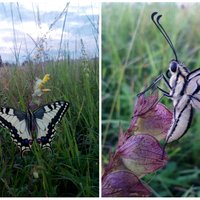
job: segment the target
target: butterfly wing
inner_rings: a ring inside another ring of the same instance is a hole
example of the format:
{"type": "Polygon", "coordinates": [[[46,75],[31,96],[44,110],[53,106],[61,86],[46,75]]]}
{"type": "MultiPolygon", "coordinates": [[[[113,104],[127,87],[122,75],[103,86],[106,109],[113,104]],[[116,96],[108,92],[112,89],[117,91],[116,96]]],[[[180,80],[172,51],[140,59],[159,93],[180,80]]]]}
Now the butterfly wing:
{"type": "Polygon", "coordinates": [[[14,110],[16,109],[5,107],[1,107],[0,110],[0,126],[9,130],[12,139],[20,149],[22,153],[27,150],[30,150],[31,146],[33,141],[32,136],[27,126],[27,114],[23,112],[19,111],[14,110]]]}
{"type": "Polygon", "coordinates": [[[188,82],[186,88],[186,93],[189,97],[190,96],[191,103],[192,107],[198,110],[200,110],[200,69],[199,69],[192,71],[188,76],[188,78],[187,76],[188,82]]]}
{"type": "Polygon", "coordinates": [[[35,120],[37,131],[37,141],[43,149],[44,148],[51,148],[51,142],[55,134],[56,128],[55,126],[60,122],[64,114],[67,110],[69,106],[69,103],[64,101],[56,101],[56,102],[42,106],[35,111],[34,110],[33,115],[35,120]]]}
{"type": "Polygon", "coordinates": [[[166,139],[167,143],[169,143],[179,139],[180,138],[186,133],[189,128],[190,127],[193,115],[193,111],[192,106],[190,103],[190,99],[187,95],[183,95],[179,102],[175,105],[174,113],[173,114],[173,120],[170,128],[168,131],[166,139]]]}

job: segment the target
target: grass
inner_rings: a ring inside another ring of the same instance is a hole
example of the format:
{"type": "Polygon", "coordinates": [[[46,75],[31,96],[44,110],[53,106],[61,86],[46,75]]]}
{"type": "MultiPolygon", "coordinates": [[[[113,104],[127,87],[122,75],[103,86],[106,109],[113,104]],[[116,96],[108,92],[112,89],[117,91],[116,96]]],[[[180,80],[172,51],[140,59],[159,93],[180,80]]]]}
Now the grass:
{"type": "MultiPolygon", "coordinates": [[[[36,77],[42,79],[45,74],[50,74],[51,78],[44,87],[52,90],[43,95],[40,105],[50,103],[59,100],[64,100],[70,103],[69,108],[57,128],[57,132],[52,143],[53,152],[46,149],[41,149],[38,145],[34,143],[32,149],[21,158],[20,152],[16,145],[12,142],[8,131],[0,127],[0,196],[5,197],[95,197],[99,196],[99,83],[99,64],[98,56],[95,58],[90,58],[86,51],[85,41],[81,38],[76,39],[74,49],[68,45],[70,41],[64,37],[68,22],[68,10],[70,4],[63,5],[63,10],[58,14],[56,11],[54,17],[48,19],[48,23],[52,20],[46,32],[42,31],[42,25],[45,19],[40,13],[39,5],[35,7],[32,5],[33,9],[30,15],[37,25],[39,35],[34,39],[32,35],[24,34],[24,37],[19,37],[20,33],[15,27],[20,22],[22,27],[27,18],[22,11],[23,4],[14,3],[6,4],[11,17],[13,40],[13,47],[12,51],[15,58],[15,64],[0,68],[0,105],[14,108],[20,110],[26,111],[30,102],[33,87],[36,77]],[[57,25],[61,26],[59,46],[51,46],[51,40],[50,33],[52,33],[57,25]],[[29,46],[30,40],[35,44],[34,48],[29,46]],[[21,58],[25,58],[24,64],[20,65],[21,58]],[[78,43],[81,47],[81,51],[77,50],[78,43]],[[51,54],[51,50],[54,50],[54,55],[51,54]],[[78,57],[79,52],[81,54],[79,60],[78,57]],[[26,55],[22,55],[24,50],[26,55]]],[[[87,16],[92,30],[98,22],[89,18],[93,15],[87,16]]],[[[97,31],[93,30],[93,34],[94,39],[99,36],[97,31]]],[[[97,47],[99,43],[95,40],[97,47]]],[[[4,4],[0,5],[4,8],[4,4]]]]}
{"type": "MultiPolygon", "coordinates": [[[[199,4],[189,4],[185,7],[172,3],[153,3],[149,4],[135,3],[103,3],[102,10],[102,153],[103,167],[107,164],[110,150],[114,151],[118,137],[119,125],[121,125],[125,131],[128,127],[133,113],[133,109],[137,94],[143,89],[145,85],[149,85],[158,75],[167,71],[169,62],[174,56],[170,48],[163,37],[150,19],[151,13],[157,11],[163,15],[161,23],[165,28],[171,39],[174,45],[180,60],[192,70],[198,68],[200,61],[200,46],[199,33],[200,29],[199,20],[199,4]]],[[[167,150],[169,157],[169,161],[166,167],[155,174],[150,174],[142,179],[152,188],[152,196],[179,196],[195,197],[200,196],[200,183],[199,179],[200,173],[200,161],[199,156],[200,148],[199,144],[200,140],[199,127],[200,114],[195,112],[191,127],[185,136],[178,142],[168,145],[167,150]]],[[[164,97],[162,101],[168,108],[173,109],[171,101],[164,97]]],[[[165,84],[161,83],[161,87],[165,88],[165,84]]]]}
{"type": "Polygon", "coordinates": [[[81,60],[77,60],[54,62],[47,63],[43,70],[38,66],[34,66],[27,68],[22,67],[1,69],[1,74],[5,79],[1,79],[1,105],[5,105],[26,111],[30,90],[33,78],[37,77],[42,78],[47,72],[52,76],[46,87],[52,90],[43,97],[43,104],[63,99],[70,102],[70,106],[57,130],[56,136],[52,143],[53,153],[45,149],[41,150],[37,145],[33,145],[33,149],[29,152],[21,159],[19,151],[16,145],[12,142],[8,131],[2,128],[0,130],[0,196],[22,197],[23,196],[39,197],[43,196],[50,197],[89,196],[98,196],[99,178],[98,157],[99,147],[98,143],[99,139],[98,129],[99,125],[98,114],[98,59],[87,60],[87,67],[81,60]]]}

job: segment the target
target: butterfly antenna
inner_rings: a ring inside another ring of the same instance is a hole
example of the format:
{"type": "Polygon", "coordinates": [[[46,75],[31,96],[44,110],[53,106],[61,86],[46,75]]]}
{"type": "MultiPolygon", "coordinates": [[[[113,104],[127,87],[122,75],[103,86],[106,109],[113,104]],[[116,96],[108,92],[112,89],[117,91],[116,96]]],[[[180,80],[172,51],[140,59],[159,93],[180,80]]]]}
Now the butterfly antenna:
{"type": "Polygon", "coordinates": [[[159,15],[156,17],[156,16],[158,13],[159,12],[154,12],[153,14],[152,12],[151,18],[154,23],[159,30],[165,38],[167,42],[171,48],[174,54],[176,62],[177,60],[178,62],[178,58],[174,47],[173,44],[170,39],[168,35],[163,27],[160,23],[159,21],[162,16],[163,15],[159,15]],[[155,16],[156,18],[155,20],[155,16]]]}

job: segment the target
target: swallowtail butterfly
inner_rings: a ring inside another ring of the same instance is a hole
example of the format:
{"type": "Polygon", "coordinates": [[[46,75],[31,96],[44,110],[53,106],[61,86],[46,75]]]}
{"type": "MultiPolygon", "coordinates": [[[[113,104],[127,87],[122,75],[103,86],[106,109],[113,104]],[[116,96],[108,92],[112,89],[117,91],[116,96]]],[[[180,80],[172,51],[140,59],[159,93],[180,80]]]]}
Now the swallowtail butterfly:
{"type": "Polygon", "coordinates": [[[159,75],[153,82],[153,83],[142,92],[138,95],[144,94],[147,91],[155,86],[159,89],[162,93],[173,101],[174,110],[173,114],[173,118],[170,129],[169,129],[166,137],[166,141],[164,147],[165,149],[166,144],[177,140],[183,136],[187,131],[191,124],[193,113],[193,109],[200,110],[200,68],[190,72],[188,68],[184,64],[179,61],[174,47],[168,35],[163,27],[160,23],[160,18],[161,20],[162,15],[156,15],[159,13],[155,12],[151,16],[152,20],[158,29],[164,37],[168,43],[174,53],[175,59],[171,60],[169,64],[169,68],[166,73],[166,77],[164,74],[159,75]],[[164,80],[165,84],[169,88],[169,92],[164,90],[157,85],[160,80],[164,80]]]}
{"type": "Polygon", "coordinates": [[[35,131],[36,135],[36,142],[40,144],[41,148],[51,148],[51,142],[54,136],[56,130],[56,126],[61,120],[64,114],[67,110],[69,106],[69,103],[64,101],[56,101],[56,102],[44,105],[39,108],[32,113],[29,109],[27,113],[20,111],[18,111],[12,108],[6,107],[0,107],[0,126],[1,126],[9,130],[12,139],[17,145],[20,149],[22,154],[25,151],[30,150],[34,139],[33,134],[35,131]]]}

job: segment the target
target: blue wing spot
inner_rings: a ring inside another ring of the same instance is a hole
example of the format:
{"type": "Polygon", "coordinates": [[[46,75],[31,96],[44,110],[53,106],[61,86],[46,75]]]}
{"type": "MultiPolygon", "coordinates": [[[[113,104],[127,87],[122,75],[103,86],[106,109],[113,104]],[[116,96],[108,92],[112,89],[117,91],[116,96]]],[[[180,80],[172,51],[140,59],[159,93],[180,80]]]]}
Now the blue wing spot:
{"type": "Polygon", "coordinates": [[[24,139],[21,141],[21,145],[27,147],[29,147],[29,140],[28,139],[24,139]]]}
{"type": "Polygon", "coordinates": [[[49,138],[43,136],[42,138],[41,136],[41,143],[44,144],[48,143],[49,142],[49,138]]]}

